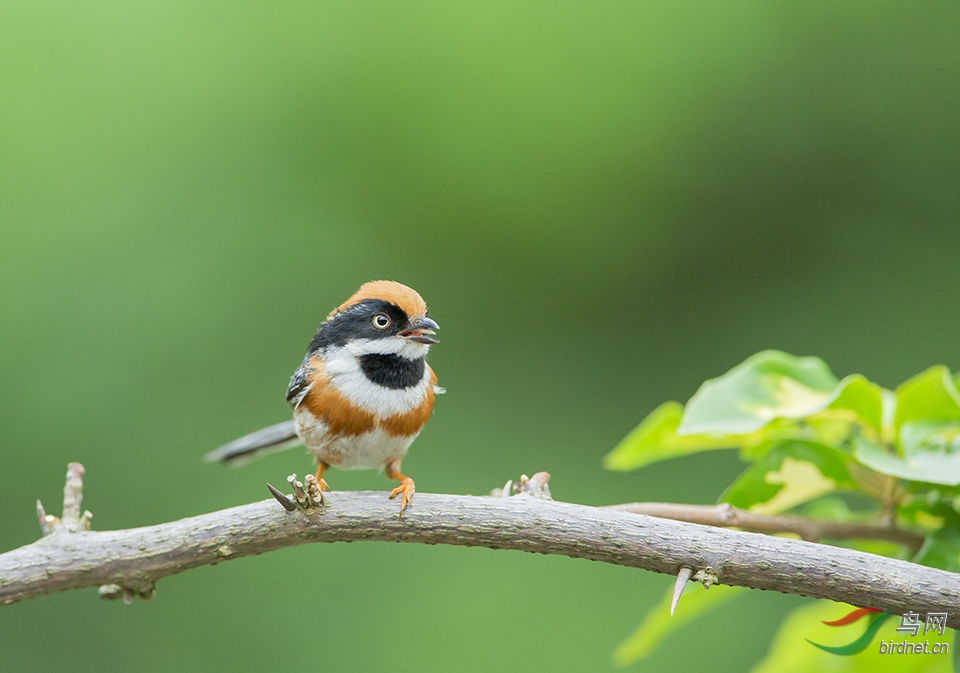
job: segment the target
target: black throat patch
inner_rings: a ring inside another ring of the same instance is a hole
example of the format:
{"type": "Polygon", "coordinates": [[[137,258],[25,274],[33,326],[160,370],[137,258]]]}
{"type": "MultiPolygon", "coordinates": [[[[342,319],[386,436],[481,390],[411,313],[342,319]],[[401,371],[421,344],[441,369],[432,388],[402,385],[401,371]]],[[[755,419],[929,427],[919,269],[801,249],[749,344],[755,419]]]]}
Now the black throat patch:
{"type": "Polygon", "coordinates": [[[359,357],[360,364],[364,375],[371,381],[379,385],[392,389],[402,389],[412,387],[420,383],[423,378],[425,369],[425,359],[421,358],[413,360],[401,357],[395,354],[368,354],[359,357]]]}

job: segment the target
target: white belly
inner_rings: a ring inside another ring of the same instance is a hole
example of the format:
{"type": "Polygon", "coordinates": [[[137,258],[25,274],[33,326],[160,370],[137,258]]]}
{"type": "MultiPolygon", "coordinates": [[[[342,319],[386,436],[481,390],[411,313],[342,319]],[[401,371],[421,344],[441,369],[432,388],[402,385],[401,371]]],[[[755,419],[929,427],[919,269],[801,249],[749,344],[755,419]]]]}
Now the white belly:
{"type": "Polygon", "coordinates": [[[342,469],[370,469],[382,467],[388,462],[403,458],[416,435],[394,437],[378,429],[362,435],[347,437],[333,437],[328,434],[326,424],[314,418],[312,414],[303,409],[298,409],[295,413],[296,430],[309,450],[324,462],[342,469]]]}
{"type": "Polygon", "coordinates": [[[315,452],[323,461],[343,469],[363,469],[380,468],[390,461],[401,459],[406,453],[415,436],[392,437],[378,429],[364,435],[334,439],[321,450],[315,452]]]}

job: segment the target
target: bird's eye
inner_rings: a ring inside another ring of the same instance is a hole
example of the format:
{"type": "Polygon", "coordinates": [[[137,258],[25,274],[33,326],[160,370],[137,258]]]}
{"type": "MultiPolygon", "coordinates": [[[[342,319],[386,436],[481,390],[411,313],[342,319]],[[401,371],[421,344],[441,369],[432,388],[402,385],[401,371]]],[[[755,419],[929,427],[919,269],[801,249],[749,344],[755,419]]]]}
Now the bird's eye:
{"type": "Polygon", "coordinates": [[[391,319],[385,314],[381,313],[374,316],[372,320],[373,325],[378,329],[386,329],[390,325],[391,319]]]}

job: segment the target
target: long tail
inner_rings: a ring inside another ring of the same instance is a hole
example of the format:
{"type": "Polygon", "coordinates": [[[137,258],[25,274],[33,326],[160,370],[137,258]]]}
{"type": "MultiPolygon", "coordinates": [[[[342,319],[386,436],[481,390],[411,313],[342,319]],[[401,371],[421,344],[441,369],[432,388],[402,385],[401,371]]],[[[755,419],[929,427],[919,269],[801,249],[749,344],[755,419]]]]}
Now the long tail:
{"type": "Polygon", "coordinates": [[[212,451],[204,456],[204,462],[220,462],[233,466],[241,465],[267,454],[293,447],[302,443],[295,431],[294,421],[292,419],[262,429],[235,440],[212,451]]]}

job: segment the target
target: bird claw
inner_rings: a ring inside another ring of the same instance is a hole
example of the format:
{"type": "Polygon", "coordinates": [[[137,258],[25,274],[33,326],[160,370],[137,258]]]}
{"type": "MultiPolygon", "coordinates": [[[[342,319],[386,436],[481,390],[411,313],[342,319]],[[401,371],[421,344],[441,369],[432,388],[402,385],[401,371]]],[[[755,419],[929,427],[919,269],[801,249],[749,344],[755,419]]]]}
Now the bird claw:
{"type": "Polygon", "coordinates": [[[400,516],[402,516],[405,510],[410,503],[415,492],[415,485],[413,480],[408,477],[404,477],[398,486],[391,490],[389,497],[391,500],[399,495],[401,496],[400,516]]]}
{"type": "Polygon", "coordinates": [[[326,485],[324,481],[321,486],[314,475],[306,475],[304,484],[298,481],[295,473],[286,478],[293,491],[293,497],[287,496],[268,483],[267,486],[274,498],[289,512],[298,510],[306,514],[311,514],[319,507],[325,504],[321,488],[326,485]]]}

